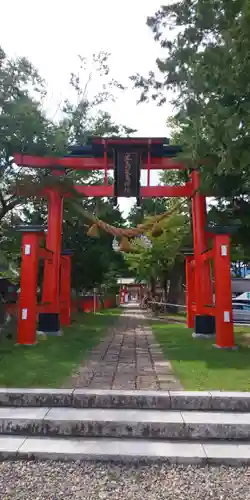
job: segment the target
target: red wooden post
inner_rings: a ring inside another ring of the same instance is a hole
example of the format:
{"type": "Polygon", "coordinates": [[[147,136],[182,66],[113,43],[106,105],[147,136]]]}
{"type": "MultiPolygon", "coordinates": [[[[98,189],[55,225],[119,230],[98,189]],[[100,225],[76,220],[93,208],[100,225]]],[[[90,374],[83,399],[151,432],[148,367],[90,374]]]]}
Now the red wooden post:
{"type": "Polygon", "coordinates": [[[62,223],[62,213],[63,201],[61,195],[55,190],[51,189],[48,194],[48,230],[46,240],[46,248],[53,252],[52,264],[50,265],[45,261],[43,292],[43,302],[50,303],[50,310],[54,312],[59,312],[59,280],[60,258],[61,243],[62,223]]]}
{"type": "MultiPolygon", "coordinates": [[[[197,191],[193,196],[192,201],[192,212],[193,234],[194,251],[195,267],[195,286],[196,308],[196,315],[201,315],[203,302],[201,288],[202,290],[202,264],[200,256],[203,250],[202,231],[200,224],[199,212],[200,210],[199,199],[198,197],[199,195],[197,191]]],[[[194,189],[198,189],[200,183],[199,176],[199,172],[193,170],[192,175],[192,180],[194,185],[194,189]]]]}
{"type": "MultiPolygon", "coordinates": [[[[208,237],[205,230],[206,224],[206,198],[197,191],[194,195],[192,199],[193,236],[194,240],[194,250],[196,265],[196,269],[195,273],[196,277],[196,288],[199,292],[197,301],[198,309],[197,313],[202,315],[202,306],[212,304],[212,283],[210,267],[210,261],[201,262],[200,256],[208,247],[208,237]]],[[[199,189],[200,185],[200,174],[196,169],[192,173],[192,180],[194,189],[199,189]]]]}
{"type": "Polygon", "coordinates": [[[34,230],[29,232],[24,232],[22,239],[22,251],[21,274],[19,309],[18,318],[17,343],[21,345],[32,345],[36,344],[37,302],[38,266],[39,258],[39,242],[40,238],[43,233],[34,230]]]}
{"type": "Polygon", "coordinates": [[[104,145],[104,160],[105,164],[104,175],[104,185],[107,186],[108,184],[108,157],[107,146],[107,142],[104,138],[102,142],[104,145]]]}
{"type": "Polygon", "coordinates": [[[124,304],[124,290],[123,286],[120,286],[120,304],[124,304]]]}
{"type": "Polygon", "coordinates": [[[231,284],[230,261],[230,239],[228,235],[224,235],[216,235],[214,239],[214,262],[215,280],[216,324],[216,347],[221,348],[235,348],[234,337],[234,331],[232,313],[232,291],[231,284]]]}
{"type": "Polygon", "coordinates": [[[60,282],[60,319],[61,325],[70,326],[71,306],[71,255],[61,255],[60,282]]]}
{"type": "Polygon", "coordinates": [[[194,272],[194,268],[191,264],[194,260],[194,256],[187,256],[186,259],[186,301],[187,323],[187,327],[189,328],[193,328],[194,326],[194,315],[193,306],[195,302],[195,291],[194,272]]]}
{"type": "Polygon", "coordinates": [[[125,284],[124,289],[124,303],[128,303],[127,302],[128,288],[125,284]]]}
{"type": "Polygon", "coordinates": [[[59,287],[60,269],[61,234],[62,232],[62,218],[63,200],[61,195],[55,189],[50,189],[48,192],[48,231],[46,239],[46,248],[53,252],[52,261],[53,262],[45,261],[42,297],[42,302],[45,306],[45,313],[39,315],[39,330],[44,332],[56,334],[60,333],[60,320],[59,316],[60,310],[60,299],[59,295],[60,291],[59,287]]]}
{"type": "Polygon", "coordinates": [[[193,170],[192,175],[192,182],[195,192],[192,199],[193,236],[194,246],[195,270],[195,292],[196,304],[195,327],[194,337],[195,335],[201,336],[214,335],[215,323],[213,318],[205,313],[205,309],[204,306],[211,305],[213,300],[212,291],[212,283],[210,269],[210,264],[209,260],[204,262],[201,255],[208,249],[208,238],[205,230],[206,224],[206,204],[205,197],[199,193],[200,183],[200,174],[198,170],[193,170]]]}
{"type": "Polygon", "coordinates": [[[150,177],[151,161],[151,153],[150,149],[151,145],[151,141],[149,138],[148,143],[148,147],[147,164],[147,186],[150,186],[150,177]]]}
{"type": "MultiPolygon", "coordinates": [[[[198,224],[201,228],[200,233],[200,245],[202,252],[206,251],[208,248],[208,235],[205,230],[207,223],[207,219],[206,200],[205,196],[198,194],[198,203],[199,207],[198,216],[198,224]]],[[[212,305],[213,300],[212,281],[211,272],[210,259],[208,259],[203,262],[201,269],[202,275],[202,289],[204,304],[207,305],[212,305]]]]}

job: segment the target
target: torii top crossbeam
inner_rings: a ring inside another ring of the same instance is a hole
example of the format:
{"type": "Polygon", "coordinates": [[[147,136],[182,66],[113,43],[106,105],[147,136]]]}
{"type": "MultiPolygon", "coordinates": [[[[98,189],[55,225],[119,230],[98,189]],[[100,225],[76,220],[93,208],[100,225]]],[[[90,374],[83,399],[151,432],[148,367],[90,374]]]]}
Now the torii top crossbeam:
{"type": "Polygon", "coordinates": [[[48,168],[55,172],[67,173],[67,170],[104,171],[104,184],[92,186],[80,185],[75,186],[76,190],[85,196],[96,197],[115,197],[119,196],[132,197],[190,197],[194,188],[192,181],[182,186],[150,186],[150,170],[185,170],[184,165],[175,158],[181,151],[181,147],[170,145],[168,140],[164,138],[120,138],[116,137],[108,138],[92,137],[87,145],[81,146],[70,146],[67,154],[61,157],[53,156],[34,156],[18,153],[13,156],[17,165],[29,168],[48,168]],[[140,169],[147,169],[147,185],[140,187],[140,169]],[[108,184],[108,170],[115,170],[115,176],[114,185],[108,184]],[[130,189],[126,189],[126,177],[130,178],[129,185],[130,189]]]}

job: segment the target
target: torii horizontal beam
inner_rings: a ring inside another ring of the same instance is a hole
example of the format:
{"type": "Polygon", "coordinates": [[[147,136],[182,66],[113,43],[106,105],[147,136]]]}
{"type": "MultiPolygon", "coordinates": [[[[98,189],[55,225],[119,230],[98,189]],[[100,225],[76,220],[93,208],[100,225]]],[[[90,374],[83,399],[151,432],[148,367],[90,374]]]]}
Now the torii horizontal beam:
{"type": "MultiPolygon", "coordinates": [[[[110,170],[114,169],[114,163],[108,159],[108,164],[104,158],[88,157],[74,157],[70,156],[62,157],[42,157],[38,156],[24,155],[18,153],[14,155],[14,160],[17,165],[32,168],[57,168],[77,170],[110,170]]],[[[185,170],[184,165],[178,161],[172,158],[158,157],[150,157],[150,170],[185,170]]],[[[149,167],[147,158],[142,160],[141,169],[148,169],[149,167]]]]}
{"type": "MultiPolygon", "coordinates": [[[[142,198],[157,197],[191,197],[194,190],[191,181],[182,186],[142,186],[140,189],[140,195],[142,198]]],[[[75,185],[74,187],[78,193],[83,195],[87,197],[114,197],[114,185],[99,185],[95,186],[75,185]]]]}

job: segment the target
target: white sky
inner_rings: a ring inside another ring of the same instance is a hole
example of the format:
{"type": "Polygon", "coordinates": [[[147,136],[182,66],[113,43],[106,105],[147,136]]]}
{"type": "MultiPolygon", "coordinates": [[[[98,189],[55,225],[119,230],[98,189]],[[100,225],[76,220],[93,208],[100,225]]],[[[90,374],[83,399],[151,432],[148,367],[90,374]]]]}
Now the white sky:
{"type": "MultiPolygon", "coordinates": [[[[110,65],[111,75],[125,85],[129,84],[131,88],[121,94],[115,104],[110,104],[108,108],[114,120],[137,129],[137,135],[148,137],[161,136],[167,137],[166,118],[171,115],[171,106],[169,102],[159,109],[154,103],[137,106],[136,101],[138,94],[131,87],[128,80],[128,76],[136,72],[146,75],[148,71],[155,68],[155,60],[160,54],[160,47],[153,39],[152,32],[146,25],[146,19],[148,15],[153,15],[164,1],[158,0],[129,0],[125,2],[121,0],[70,0],[44,0],[40,2],[33,0],[1,0],[1,19],[0,44],[9,56],[26,56],[37,67],[47,83],[49,94],[48,104],[50,112],[57,109],[58,103],[67,96],[69,89],[68,84],[70,72],[76,68],[78,54],[89,58],[95,52],[103,50],[111,53],[110,65]]],[[[132,200],[121,200],[120,207],[126,213],[131,205],[132,200]]],[[[156,177],[151,180],[155,183],[156,177]]]]}

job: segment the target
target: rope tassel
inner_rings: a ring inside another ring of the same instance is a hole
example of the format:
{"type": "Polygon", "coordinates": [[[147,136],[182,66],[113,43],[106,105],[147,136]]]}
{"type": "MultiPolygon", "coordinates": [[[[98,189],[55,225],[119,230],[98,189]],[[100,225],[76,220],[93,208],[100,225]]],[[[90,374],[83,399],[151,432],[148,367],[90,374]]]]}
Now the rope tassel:
{"type": "Polygon", "coordinates": [[[119,251],[125,252],[129,252],[133,249],[132,248],[127,237],[122,237],[121,240],[119,249],[121,250],[119,251]]]}
{"type": "Polygon", "coordinates": [[[159,237],[163,234],[163,230],[160,224],[161,223],[156,223],[153,225],[152,232],[152,236],[155,237],[159,237]]]}
{"type": "Polygon", "coordinates": [[[99,238],[100,236],[98,229],[98,228],[97,224],[93,224],[88,230],[87,232],[87,236],[94,238],[99,238]]]}

